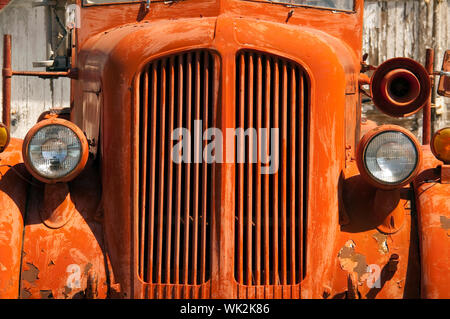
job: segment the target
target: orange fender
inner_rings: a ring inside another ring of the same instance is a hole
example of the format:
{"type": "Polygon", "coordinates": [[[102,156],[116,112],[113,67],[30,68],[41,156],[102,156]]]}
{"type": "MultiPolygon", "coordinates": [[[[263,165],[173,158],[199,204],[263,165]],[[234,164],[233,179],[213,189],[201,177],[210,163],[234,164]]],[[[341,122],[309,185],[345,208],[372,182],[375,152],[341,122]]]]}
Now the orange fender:
{"type": "MultiPolygon", "coordinates": [[[[420,240],[421,266],[421,298],[450,298],[450,275],[449,271],[450,259],[449,239],[450,233],[449,227],[450,219],[450,202],[449,198],[450,190],[450,184],[442,184],[439,180],[440,178],[439,169],[434,165],[425,168],[414,183],[415,189],[416,203],[418,215],[418,228],[420,240]]],[[[437,161],[432,159],[432,155],[428,148],[423,151],[430,159],[423,162],[436,164],[437,161]]]]}
{"type": "Polygon", "coordinates": [[[26,207],[28,185],[24,178],[30,178],[22,159],[22,140],[16,139],[11,139],[10,143],[6,150],[0,154],[0,298],[3,299],[17,298],[19,293],[19,283],[21,255],[24,219],[26,207]]]}
{"type": "Polygon", "coordinates": [[[89,162],[81,174],[69,183],[46,184],[36,181],[31,187],[25,225],[20,293],[20,298],[45,299],[55,298],[59,299],[74,298],[106,298],[109,287],[111,273],[106,269],[107,257],[103,238],[100,179],[98,173],[98,169],[93,162],[89,162]]]}

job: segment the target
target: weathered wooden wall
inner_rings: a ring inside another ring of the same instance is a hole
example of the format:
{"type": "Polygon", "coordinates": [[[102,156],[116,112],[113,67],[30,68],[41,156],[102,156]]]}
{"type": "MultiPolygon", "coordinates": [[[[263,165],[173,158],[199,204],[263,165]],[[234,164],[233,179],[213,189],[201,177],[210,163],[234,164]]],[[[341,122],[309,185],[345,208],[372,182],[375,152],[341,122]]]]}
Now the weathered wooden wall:
{"type": "MultiPolygon", "coordinates": [[[[33,68],[32,62],[48,59],[46,55],[47,45],[46,28],[48,21],[45,7],[32,7],[32,0],[16,0],[11,2],[0,11],[0,65],[3,60],[3,34],[12,34],[12,49],[13,53],[12,66],[14,70],[24,70],[45,71],[45,68],[33,68]]],[[[13,77],[12,84],[12,101],[11,132],[13,136],[22,138],[35,123],[38,117],[43,111],[53,107],[69,107],[70,92],[69,88],[70,82],[66,79],[49,80],[27,77],[13,77]]]]}
{"type": "Polygon", "coordinates": [[[400,56],[410,57],[415,59],[422,63],[425,63],[425,51],[427,47],[435,47],[437,49],[437,58],[441,63],[442,59],[442,52],[446,49],[450,36],[450,24],[447,20],[450,13],[450,0],[428,0],[366,0],[364,18],[365,18],[363,44],[364,51],[369,53],[369,62],[376,65],[384,61],[389,58],[400,56]],[[442,23],[438,26],[439,21],[442,23]]]}
{"type": "MultiPolygon", "coordinates": [[[[378,65],[387,59],[395,57],[410,57],[424,64],[426,48],[435,48],[435,70],[440,70],[442,62],[443,54],[450,44],[450,23],[448,19],[450,15],[450,0],[366,0],[364,17],[365,19],[363,39],[363,51],[369,54],[368,63],[378,65]]],[[[449,100],[438,96],[434,93],[433,99],[436,117],[435,129],[450,123],[450,114],[449,100]]]]}

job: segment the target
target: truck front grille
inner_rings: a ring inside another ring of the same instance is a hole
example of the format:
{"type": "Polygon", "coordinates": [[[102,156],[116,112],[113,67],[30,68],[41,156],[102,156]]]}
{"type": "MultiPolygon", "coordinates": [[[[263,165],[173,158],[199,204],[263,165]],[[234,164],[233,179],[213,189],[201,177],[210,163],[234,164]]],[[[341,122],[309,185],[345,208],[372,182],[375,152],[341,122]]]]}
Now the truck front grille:
{"type": "Polygon", "coordinates": [[[236,164],[235,213],[235,279],[241,285],[238,290],[238,297],[243,298],[257,297],[262,298],[278,297],[289,298],[299,298],[299,285],[305,274],[305,263],[304,256],[306,244],[306,214],[305,203],[306,167],[307,109],[309,97],[307,75],[300,66],[286,59],[264,53],[249,51],[240,51],[236,58],[236,127],[256,129],[258,138],[253,140],[245,136],[246,151],[244,163],[236,164]],[[279,144],[279,170],[274,174],[261,174],[262,165],[260,156],[252,162],[251,143],[265,143],[270,151],[270,140],[263,140],[258,128],[279,128],[279,137],[274,142],[279,144]],[[256,293],[250,296],[249,286],[256,286],[256,293]],[[263,289],[269,285],[273,286],[277,289],[263,289]]]}
{"type": "Polygon", "coordinates": [[[139,241],[138,271],[140,278],[151,286],[147,298],[174,298],[208,297],[209,293],[206,284],[210,278],[210,213],[212,209],[212,197],[205,194],[213,194],[214,185],[212,165],[199,163],[204,145],[200,145],[196,150],[194,140],[194,120],[202,120],[201,133],[209,127],[214,127],[217,109],[218,88],[217,83],[217,57],[209,51],[197,50],[158,59],[148,64],[140,76],[140,141],[139,224],[139,241]],[[184,127],[191,132],[191,151],[183,149],[190,163],[175,163],[171,157],[172,149],[181,139],[173,141],[171,135],[174,129],[184,127]]]}
{"type": "MultiPolygon", "coordinates": [[[[210,241],[214,231],[220,231],[220,219],[215,228],[211,227],[211,217],[217,208],[214,202],[216,172],[222,172],[215,164],[207,164],[201,157],[208,141],[195,142],[197,133],[201,135],[209,128],[216,127],[220,86],[220,58],[209,50],[195,50],[154,60],[148,64],[139,76],[139,158],[138,275],[145,284],[145,298],[210,298],[212,279],[221,276],[211,273],[210,259],[213,253],[210,241]],[[172,151],[181,139],[173,140],[171,135],[175,128],[186,128],[190,133],[191,151],[183,148],[183,153],[190,161],[178,164],[172,160],[172,151]],[[195,132],[195,120],[203,121],[199,132],[195,132]]],[[[235,228],[219,237],[226,240],[234,238],[234,276],[226,279],[236,289],[238,298],[299,298],[301,282],[305,275],[306,219],[307,143],[309,92],[309,82],[306,72],[297,64],[287,59],[265,53],[244,50],[237,53],[236,60],[236,128],[256,130],[256,141],[236,144],[235,183],[229,184],[235,191],[235,211],[225,212],[221,218],[235,218],[235,228]],[[255,162],[250,151],[252,143],[258,144],[258,154],[263,143],[271,150],[271,143],[279,143],[278,170],[273,174],[260,174],[264,164],[258,155],[255,162]],[[277,140],[263,139],[260,128],[279,128],[277,140]]]]}

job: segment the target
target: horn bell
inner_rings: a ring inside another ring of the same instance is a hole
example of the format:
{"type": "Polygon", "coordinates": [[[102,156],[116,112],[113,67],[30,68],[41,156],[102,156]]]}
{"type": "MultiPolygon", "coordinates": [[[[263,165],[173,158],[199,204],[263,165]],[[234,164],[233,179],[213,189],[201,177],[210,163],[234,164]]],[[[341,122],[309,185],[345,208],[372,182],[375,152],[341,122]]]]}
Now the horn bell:
{"type": "Polygon", "coordinates": [[[429,98],[431,93],[431,82],[429,74],[423,66],[414,60],[407,58],[393,58],[381,64],[376,70],[372,76],[370,84],[372,99],[376,107],[386,114],[395,117],[407,117],[419,111],[425,104],[429,98]]]}

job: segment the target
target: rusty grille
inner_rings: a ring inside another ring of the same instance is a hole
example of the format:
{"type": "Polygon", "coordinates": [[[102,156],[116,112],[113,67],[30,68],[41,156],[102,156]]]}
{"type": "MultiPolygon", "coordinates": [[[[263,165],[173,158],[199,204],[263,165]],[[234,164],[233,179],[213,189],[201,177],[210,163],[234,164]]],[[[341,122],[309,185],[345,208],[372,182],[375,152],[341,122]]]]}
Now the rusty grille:
{"type": "Polygon", "coordinates": [[[194,120],[202,120],[202,131],[214,126],[215,121],[218,90],[217,86],[216,57],[208,51],[199,50],[166,57],[150,62],[140,76],[140,160],[139,269],[139,275],[144,282],[158,285],[201,285],[210,279],[210,213],[212,209],[212,195],[214,186],[212,165],[198,162],[202,155],[202,149],[205,145],[194,143],[194,120]],[[172,141],[173,129],[184,127],[191,132],[191,150],[183,149],[190,162],[174,163],[171,155],[173,148],[181,139],[172,141]]]}
{"type": "MultiPolygon", "coordinates": [[[[305,197],[306,173],[306,149],[307,125],[308,85],[307,76],[300,66],[288,60],[275,56],[257,52],[241,51],[236,58],[237,89],[236,100],[236,127],[253,128],[258,132],[258,128],[279,128],[279,137],[273,141],[279,143],[279,168],[276,174],[261,174],[261,156],[252,163],[252,152],[246,152],[244,163],[239,163],[238,157],[236,166],[235,257],[235,278],[240,285],[253,286],[266,285],[295,285],[300,283],[305,274],[305,261],[303,257],[305,252],[306,234],[304,226],[306,221],[305,197]]],[[[248,151],[253,143],[265,143],[270,151],[271,142],[269,138],[263,139],[259,133],[256,140],[246,137],[241,138],[248,151]]]]}

